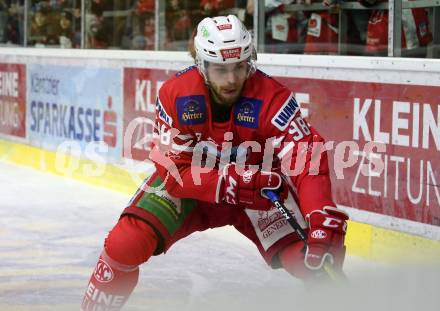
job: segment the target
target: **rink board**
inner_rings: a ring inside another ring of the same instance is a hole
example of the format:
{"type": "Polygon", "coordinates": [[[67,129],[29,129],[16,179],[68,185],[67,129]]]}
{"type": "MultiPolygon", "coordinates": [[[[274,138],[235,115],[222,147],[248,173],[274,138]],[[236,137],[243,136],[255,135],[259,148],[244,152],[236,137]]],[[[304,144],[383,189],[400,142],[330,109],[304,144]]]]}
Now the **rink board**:
{"type": "MultiPolygon", "coordinates": [[[[332,159],[338,157],[338,147],[349,141],[357,147],[348,152],[357,158],[355,164],[341,169],[341,163],[331,162],[334,197],[339,206],[349,212],[352,219],[347,240],[350,252],[370,258],[391,258],[408,253],[408,248],[417,250],[413,253],[438,252],[440,236],[440,112],[440,64],[437,60],[315,56],[305,55],[259,55],[259,68],[278,79],[291,89],[300,105],[303,114],[332,145],[329,151],[332,159]],[[379,160],[383,171],[375,172],[375,160],[379,160]],[[383,142],[368,150],[368,143],[383,142]]],[[[3,74],[3,86],[0,90],[0,158],[60,175],[65,175],[93,184],[131,194],[153,168],[147,161],[153,132],[156,93],[167,78],[191,64],[187,53],[167,52],[105,51],[33,49],[0,49],[0,70],[3,74]]]]}
{"type": "MultiPolygon", "coordinates": [[[[94,161],[80,159],[26,145],[0,140],[0,159],[17,164],[30,167],[49,173],[63,176],[67,176],[92,185],[104,187],[130,195],[134,193],[146,174],[133,172],[123,168],[108,164],[101,168],[99,176],[92,176],[88,173],[91,167],[97,167],[94,161]],[[65,169],[68,166],[76,168],[66,175],[65,169]]],[[[362,257],[371,260],[383,262],[401,262],[422,260],[427,261],[436,261],[440,256],[440,241],[399,231],[392,230],[355,221],[355,216],[349,222],[346,240],[347,254],[362,257]]],[[[354,209],[340,206],[350,214],[354,209]]],[[[381,222],[381,216],[376,215],[377,219],[381,222]]],[[[427,232],[415,232],[422,235],[427,232]]],[[[145,171],[152,170],[148,166],[145,171]]],[[[409,226],[404,228],[408,230],[409,226]]]]}

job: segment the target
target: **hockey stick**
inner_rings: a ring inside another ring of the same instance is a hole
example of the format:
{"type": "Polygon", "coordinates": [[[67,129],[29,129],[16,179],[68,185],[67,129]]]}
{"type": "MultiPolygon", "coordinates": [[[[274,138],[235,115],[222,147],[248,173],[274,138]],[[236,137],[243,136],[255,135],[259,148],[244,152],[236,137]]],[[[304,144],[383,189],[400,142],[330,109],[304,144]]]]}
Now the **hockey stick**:
{"type": "MultiPolygon", "coordinates": [[[[273,191],[269,190],[265,190],[264,192],[273,204],[284,217],[301,239],[307,248],[307,235],[306,233],[293,216],[280,200],[278,194],[273,191]]],[[[342,272],[336,272],[333,268],[332,264],[325,260],[323,267],[324,270],[329,277],[331,279],[335,281],[344,281],[348,279],[342,272]]]]}

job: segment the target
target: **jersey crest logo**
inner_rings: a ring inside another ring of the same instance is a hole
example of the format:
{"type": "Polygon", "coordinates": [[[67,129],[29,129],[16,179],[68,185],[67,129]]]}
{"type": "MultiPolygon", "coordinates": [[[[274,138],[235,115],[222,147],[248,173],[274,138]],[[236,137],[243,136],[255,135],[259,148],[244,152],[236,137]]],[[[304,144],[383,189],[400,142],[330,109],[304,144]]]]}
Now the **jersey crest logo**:
{"type": "Polygon", "coordinates": [[[292,95],[291,94],[278,112],[277,113],[272,119],[271,121],[273,125],[279,129],[279,130],[284,131],[290,123],[293,118],[298,110],[299,110],[299,107],[296,101],[292,95]]]}
{"type": "Polygon", "coordinates": [[[180,124],[183,125],[194,125],[203,124],[206,120],[206,106],[205,99],[203,95],[195,95],[193,96],[189,96],[177,97],[176,100],[177,111],[180,124]]]}
{"type": "Polygon", "coordinates": [[[234,108],[234,124],[244,127],[251,128],[258,128],[259,122],[259,115],[262,105],[262,101],[257,99],[252,98],[242,97],[239,101],[234,108]]]}

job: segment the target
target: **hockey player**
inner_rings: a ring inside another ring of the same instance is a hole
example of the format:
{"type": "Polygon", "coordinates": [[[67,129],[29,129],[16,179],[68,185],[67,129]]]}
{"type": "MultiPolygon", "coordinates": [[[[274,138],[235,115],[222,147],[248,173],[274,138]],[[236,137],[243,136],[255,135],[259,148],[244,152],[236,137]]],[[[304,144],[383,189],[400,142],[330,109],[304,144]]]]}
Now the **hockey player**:
{"type": "Polygon", "coordinates": [[[104,247],[89,283],[82,304],[82,310],[120,310],[137,283],[140,264],[145,263],[151,256],[162,254],[180,239],[194,232],[227,225],[232,225],[255,244],[266,262],[274,268],[283,268],[294,276],[307,281],[316,277],[327,259],[337,270],[341,270],[345,253],[344,240],[347,215],[337,209],[332,199],[326,152],[319,157],[311,157],[314,144],[323,143],[322,137],[301,118],[298,105],[288,89],[255,67],[255,52],[250,34],[236,16],[230,15],[226,17],[206,18],[199,23],[195,37],[193,55],[196,65],[181,71],[162,85],[157,100],[156,128],[160,140],[149,156],[155,162],[156,170],[136,193],[105,240],[104,247]],[[265,189],[277,190],[288,207],[308,233],[308,247],[304,250],[303,244],[280,214],[262,194],[265,189]],[[302,169],[295,168],[295,161],[303,159],[302,169]]]}

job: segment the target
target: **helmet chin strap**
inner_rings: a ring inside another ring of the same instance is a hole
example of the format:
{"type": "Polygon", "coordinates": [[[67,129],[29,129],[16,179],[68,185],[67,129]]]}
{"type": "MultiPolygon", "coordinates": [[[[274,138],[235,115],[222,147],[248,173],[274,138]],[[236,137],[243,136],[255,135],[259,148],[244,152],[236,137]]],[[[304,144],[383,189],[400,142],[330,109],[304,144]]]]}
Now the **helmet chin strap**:
{"type": "Polygon", "coordinates": [[[249,66],[249,69],[247,77],[248,78],[253,74],[256,72],[256,67],[255,60],[251,58],[251,60],[250,58],[248,62],[249,66]]]}
{"type": "Polygon", "coordinates": [[[214,92],[210,82],[207,75],[206,71],[205,62],[207,61],[202,60],[198,57],[197,56],[195,61],[199,72],[202,76],[204,80],[206,86],[207,86],[209,91],[211,95],[215,93],[214,92]]]}
{"type": "Polygon", "coordinates": [[[197,56],[195,60],[198,70],[204,79],[205,83],[209,88],[210,86],[210,84],[206,73],[205,62],[207,62],[201,59],[197,56]]]}

